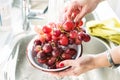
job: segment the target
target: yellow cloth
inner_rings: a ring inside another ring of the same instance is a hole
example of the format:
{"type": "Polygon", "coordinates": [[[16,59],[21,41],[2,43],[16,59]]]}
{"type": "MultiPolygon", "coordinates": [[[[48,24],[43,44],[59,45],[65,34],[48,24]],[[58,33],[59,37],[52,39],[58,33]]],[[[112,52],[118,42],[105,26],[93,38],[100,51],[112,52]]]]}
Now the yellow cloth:
{"type": "Polygon", "coordinates": [[[120,23],[117,19],[113,18],[103,21],[99,22],[95,21],[90,21],[86,23],[87,30],[90,35],[100,37],[104,39],[109,40],[119,45],[120,45],[120,23]]]}

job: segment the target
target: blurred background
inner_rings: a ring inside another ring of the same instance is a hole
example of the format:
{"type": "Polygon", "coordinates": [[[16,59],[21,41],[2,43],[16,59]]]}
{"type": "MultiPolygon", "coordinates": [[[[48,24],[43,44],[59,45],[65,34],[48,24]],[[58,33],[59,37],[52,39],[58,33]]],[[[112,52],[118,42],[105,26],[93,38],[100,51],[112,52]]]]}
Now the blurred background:
{"type": "Polygon", "coordinates": [[[113,11],[114,11],[119,18],[120,20],[120,14],[119,16],[120,12],[120,7],[119,3],[120,5],[120,0],[108,0],[108,2],[113,11]]]}

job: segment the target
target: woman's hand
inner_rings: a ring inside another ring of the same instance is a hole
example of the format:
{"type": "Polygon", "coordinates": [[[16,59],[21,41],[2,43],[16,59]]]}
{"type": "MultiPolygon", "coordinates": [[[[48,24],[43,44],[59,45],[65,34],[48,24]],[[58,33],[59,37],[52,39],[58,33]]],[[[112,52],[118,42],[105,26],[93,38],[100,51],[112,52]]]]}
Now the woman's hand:
{"type": "Polygon", "coordinates": [[[50,74],[51,74],[58,77],[71,76],[77,76],[83,73],[93,69],[95,68],[94,60],[94,56],[92,55],[86,55],[88,56],[83,56],[78,59],[74,60],[66,60],[61,62],[61,64],[63,64],[65,66],[72,66],[70,68],[63,71],[57,72],[50,72],[50,74]]]}
{"type": "MultiPolygon", "coordinates": [[[[91,54],[82,56],[75,60],[65,60],[60,63],[63,67],[63,65],[66,66],[71,66],[70,68],[63,71],[57,72],[48,72],[51,74],[58,77],[71,76],[77,76],[81,74],[91,70],[94,69],[95,69],[103,67],[107,67],[111,66],[111,65],[107,57],[108,51],[104,51],[106,52],[99,53],[95,55],[94,53],[93,55],[91,54]]],[[[114,63],[116,64],[120,64],[120,56],[119,58],[120,52],[120,46],[118,46],[110,50],[111,53],[110,53],[112,57],[114,63]]]]}
{"type": "Polygon", "coordinates": [[[68,5],[67,3],[67,7],[66,5],[64,12],[65,14],[64,18],[65,16],[65,20],[74,20],[75,22],[79,21],[87,14],[93,11],[101,0],[71,0],[71,1],[68,5]]]}

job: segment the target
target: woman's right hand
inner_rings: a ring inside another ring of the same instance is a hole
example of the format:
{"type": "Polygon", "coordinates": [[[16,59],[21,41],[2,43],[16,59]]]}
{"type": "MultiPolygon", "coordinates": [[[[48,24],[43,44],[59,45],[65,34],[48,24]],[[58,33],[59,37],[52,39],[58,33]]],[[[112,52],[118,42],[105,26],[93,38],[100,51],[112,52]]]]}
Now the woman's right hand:
{"type": "Polygon", "coordinates": [[[76,22],[80,21],[85,15],[91,12],[96,8],[98,4],[101,0],[71,0],[65,7],[64,14],[65,20],[72,20],[76,22]]]}

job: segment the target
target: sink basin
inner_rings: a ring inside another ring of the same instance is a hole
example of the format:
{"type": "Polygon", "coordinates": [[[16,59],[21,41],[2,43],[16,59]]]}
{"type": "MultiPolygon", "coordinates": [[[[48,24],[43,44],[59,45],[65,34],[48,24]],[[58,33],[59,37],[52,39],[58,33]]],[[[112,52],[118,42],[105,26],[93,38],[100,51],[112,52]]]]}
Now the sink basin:
{"type": "MultiPolygon", "coordinates": [[[[120,73],[115,70],[106,68],[96,69],[88,72],[77,77],[65,77],[61,79],[59,79],[53,76],[49,75],[49,74],[35,68],[30,64],[26,56],[26,49],[28,44],[31,40],[36,34],[33,34],[25,36],[19,40],[18,39],[18,43],[15,46],[11,54],[12,54],[10,58],[6,64],[4,64],[8,66],[4,69],[7,70],[3,72],[3,77],[4,79],[2,80],[49,80],[47,79],[52,80],[120,80],[120,73]]],[[[83,43],[83,53],[84,55],[89,54],[97,54],[106,50],[110,48],[107,43],[107,42],[104,41],[100,39],[95,37],[91,37],[91,41],[86,43],[83,43]]]]}

